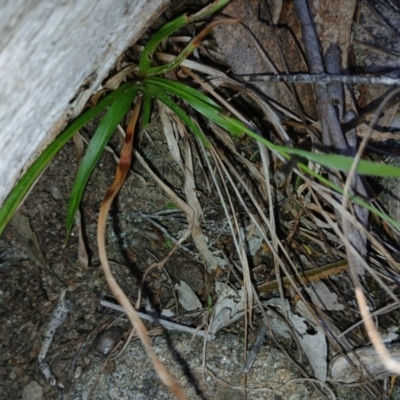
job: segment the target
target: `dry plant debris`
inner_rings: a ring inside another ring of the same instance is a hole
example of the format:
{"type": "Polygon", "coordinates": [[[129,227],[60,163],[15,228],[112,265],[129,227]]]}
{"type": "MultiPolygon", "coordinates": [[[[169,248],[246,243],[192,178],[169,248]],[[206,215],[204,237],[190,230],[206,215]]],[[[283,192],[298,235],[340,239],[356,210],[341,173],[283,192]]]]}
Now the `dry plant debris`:
{"type": "MultiPolygon", "coordinates": [[[[306,380],[310,380],[324,398],[333,398],[339,384],[358,383],[366,398],[390,398],[389,375],[400,373],[397,343],[385,346],[384,341],[397,341],[399,264],[399,230],[382,218],[386,207],[398,223],[398,184],[385,205],[380,203],[375,182],[350,172],[346,174],[308,162],[306,170],[300,157],[287,160],[247,137],[232,137],[220,127],[186,110],[210,142],[209,148],[191,134],[179,118],[165,105],[158,103],[155,110],[165,136],[162,140],[149,129],[140,133],[140,146],[130,149],[138,108],[127,129],[126,146],[120,159],[119,177],[106,197],[99,218],[98,248],[108,281],[116,288],[105,248],[105,240],[112,242],[112,235],[105,233],[108,210],[127,174],[132,153],[137,164],[130,175],[145,185],[155,181],[170,200],[169,209],[165,205],[136,210],[129,216],[133,220],[145,221],[146,228],[135,231],[150,243],[162,243],[163,248],[148,252],[145,269],[140,272],[135,295],[119,288],[117,299],[134,323],[136,330],[131,334],[141,337],[154,364],[178,398],[185,398],[183,391],[160,363],[151,347],[149,335],[139,317],[157,322],[166,329],[182,330],[204,338],[203,371],[221,384],[222,380],[207,367],[207,338],[213,338],[226,326],[244,335],[243,386],[231,381],[229,385],[244,393],[252,375],[252,367],[265,336],[290,359],[306,380]],[[203,282],[196,291],[185,279],[171,278],[170,265],[178,254],[186,254],[201,270],[203,282]],[[322,176],[345,190],[339,195],[315,176],[322,176]],[[158,154],[156,165],[149,160],[150,148],[158,154]],[[353,194],[380,213],[356,203],[353,194]],[[168,148],[169,154],[160,151],[160,143],[168,148]]],[[[387,90],[384,85],[399,85],[400,33],[397,22],[400,11],[395,2],[305,0],[281,1],[233,0],[224,10],[224,14],[241,20],[239,24],[218,26],[214,31],[215,40],[206,38],[193,58],[184,61],[169,77],[197,87],[218,101],[251,129],[275,143],[317,152],[342,154],[379,160],[383,156],[398,157],[397,133],[400,129],[398,107],[400,101],[396,88],[387,90]]],[[[164,43],[155,56],[157,63],[169,62],[204,26],[194,24],[164,43]]],[[[105,87],[114,88],[135,73],[137,55],[144,47],[138,44],[128,50],[105,87]]],[[[89,252],[84,243],[84,211],[76,219],[79,235],[79,266],[85,274],[91,270],[89,252]]],[[[46,271],[46,263],[34,245],[34,251],[26,255],[46,271]]],[[[25,230],[14,221],[14,235],[25,230]]],[[[33,239],[28,229],[23,235],[25,243],[33,239]]],[[[114,303],[102,300],[104,306],[118,308],[114,303]]],[[[257,392],[248,390],[248,399],[257,392]]],[[[283,386],[277,383],[271,392],[283,386]]]]}

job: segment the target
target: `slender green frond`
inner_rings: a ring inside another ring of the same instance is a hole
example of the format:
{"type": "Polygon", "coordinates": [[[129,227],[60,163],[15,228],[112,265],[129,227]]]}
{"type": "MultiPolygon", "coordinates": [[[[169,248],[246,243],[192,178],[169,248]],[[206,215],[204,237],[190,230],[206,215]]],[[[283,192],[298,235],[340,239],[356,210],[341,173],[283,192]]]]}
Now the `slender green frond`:
{"type": "Polygon", "coordinates": [[[203,143],[207,148],[209,143],[197,126],[178,105],[159,87],[150,85],[146,85],[146,91],[154,97],[163,103],[175,113],[192,131],[203,143]]]}
{"type": "Polygon", "coordinates": [[[158,86],[168,93],[175,95],[187,101],[190,99],[190,101],[195,101],[197,100],[215,107],[215,109],[221,112],[225,111],[217,104],[217,103],[207,96],[200,92],[200,91],[179,82],[170,80],[165,78],[157,77],[149,77],[144,80],[144,84],[150,84],[154,86],[158,86]]]}
{"type": "Polygon", "coordinates": [[[227,24],[238,23],[239,19],[227,18],[214,21],[209,24],[189,42],[181,52],[171,61],[166,64],[150,68],[147,74],[147,76],[161,75],[174,69],[182,63],[186,58],[190,56],[193,52],[199,45],[204,38],[211,33],[214,28],[222,24],[227,24]]]}
{"type": "Polygon", "coordinates": [[[68,207],[67,216],[67,239],[69,235],[74,222],[76,211],[79,205],[88,180],[108,141],[115,129],[127,112],[137,93],[138,89],[137,85],[131,85],[129,89],[119,94],[118,98],[112,104],[97,128],[91,140],[88,148],[79,167],[71,194],[68,207]]]}
{"type": "Polygon", "coordinates": [[[180,16],[166,24],[157,32],[153,35],[146,45],[142,53],[139,64],[139,72],[140,76],[145,77],[148,75],[151,65],[153,55],[160,43],[177,30],[190,23],[207,16],[213,13],[226,5],[231,0],[217,0],[195,14],[188,16],[187,14],[180,16]]]}
{"type": "MultiPolygon", "coordinates": [[[[238,134],[245,133],[251,137],[262,143],[271,150],[278,152],[283,155],[294,154],[300,156],[329,168],[332,168],[343,171],[349,171],[354,160],[350,157],[332,154],[318,154],[304,150],[277,145],[260,136],[247,127],[240,121],[215,111],[203,103],[202,110],[196,109],[201,113],[228,131],[233,134],[238,134]],[[202,112],[205,110],[207,113],[202,112]]],[[[359,161],[356,173],[364,175],[386,177],[400,177],[400,167],[362,160],[359,161]]],[[[190,103],[194,108],[194,104],[190,103]]]]}
{"type": "Polygon", "coordinates": [[[131,83],[127,83],[108,95],[98,102],[96,106],[86,111],[67,127],[40,155],[22,177],[10,194],[3,205],[0,210],[0,234],[1,234],[28,192],[31,187],[44,169],[74,134],[98,114],[104,110],[118,98],[121,94],[130,89],[134,85],[131,83]]]}
{"type": "Polygon", "coordinates": [[[174,32],[189,23],[189,18],[186,14],[181,16],[180,16],[166,24],[158,31],[152,36],[144,48],[140,58],[139,67],[139,75],[143,77],[147,76],[147,74],[150,68],[153,55],[160,43],[164,40],[174,32]]]}
{"type": "Polygon", "coordinates": [[[143,129],[145,129],[149,123],[151,111],[151,97],[148,92],[143,92],[142,95],[143,95],[142,110],[143,117],[142,121],[142,125],[143,129]]]}
{"type": "MultiPolygon", "coordinates": [[[[293,148],[276,145],[272,143],[245,127],[244,132],[264,144],[272,150],[274,150],[282,154],[291,154],[298,155],[316,163],[320,164],[326,167],[344,171],[349,171],[354,160],[352,157],[333,154],[318,154],[304,150],[293,148]]],[[[357,167],[356,172],[359,174],[364,175],[384,177],[400,177],[400,167],[368,161],[360,160],[357,167]]]]}

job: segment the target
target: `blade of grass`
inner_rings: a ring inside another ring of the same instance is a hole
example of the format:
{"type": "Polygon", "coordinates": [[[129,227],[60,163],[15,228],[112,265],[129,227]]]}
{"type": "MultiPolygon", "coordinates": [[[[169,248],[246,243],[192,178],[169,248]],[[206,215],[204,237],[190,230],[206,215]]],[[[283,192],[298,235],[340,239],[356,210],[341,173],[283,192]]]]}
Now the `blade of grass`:
{"type": "Polygon", "coordinates": [[[161,42],[177,30],[190,23],[207,16],[213,13],[226,5],[231,0],[217,0],[204,8],[195,14],[189,16],[186,14],[178,17],[165,25],[157,32],[153,35],[146,45],[142,53],[139,64],[139,75],[143,77],[147,76],[151,66],[151,61],[153,57],[153,54],[161,42]]]}
{"type": "Polygon", "coordinates": [[[170,62],[166,64],[159,66],[151,68],[148,71],[147,76],[159,75],[165,73],[174,69],[182,63],[199,45],[205,36],[209,34],[213,28],[219,25],[224,24],[231,24],[240,22],[236,19],[221,19],[213,22],[206,26],[199,34],[194,37],[184,49],[170,62]]]}
{"type": "MultiPolygon", "coordinates": [[[[353,158],[334,154],[320,154],[314,153],[304,150],[293,148],[275,145],[250,130],[246,128],[245,132],[271,149],[277,151],[282,154],[289,154],[298,155],[316,163],[320,164],[326,167],[348,172],[352,166],[353,158]]],[[[400,177],[400,168],[392,165],[388,165],[364,160],[360,160],[359,164],[356,170],[357,174],[372,176],[389,177],[400,177]]]]}
{"type": "Polygon", "coordinates": [[[144,80],[144,84],[150,84],[154,86],[158,86],[168,93],[178,96],[185,100],[189,98],[196,102],[196,98],[200,102],[206,103],[213,107],[218,111],[222,112],[225,110],[209,97],[205,95],[199,91],[191,87],[176,81],[172,81],[168,79],[159,77],[149,77],[144,80]]]}
{"type": "Polygon", "coordinates": [[[112,203],[123,184],[129,171],[131,162],[132,144],[135,128],[139,115],[143,99],[139,97],[135,106],[133,115],[129,123],[120,157],[119,163],[114,180],[107,192],[101,205],[98,219],[97,234],[100,261],[107,281],[115,297],[123,307],[138,335],[148,355],[152,361],[153,365],[161,380],[179,399],[186,399],[184,392],[155,354],[151,344],[150,338],[144,325],[126,295],[116,281],[109,266],[105,243],[105,237],[107,216],[112,203]]]}
{"type": "MultiPolygon", "coordinates": [[[[145,80],[146,85],[157,86],[164,89],[167,92],[175,95],[181,98],[191,105],[194,109],[232,134],[239,135],[245,133],[265,145],[270,149],[279,153],[287,157],[291,154],[300,156],[329,168],[334,168],[343,171],[349,171],[353,162],[353,158],[334,154],[319,154],[300,149],[286,147],[274,144],[251,130],[243,123],[235,118],[230,117],[224,114],[222,108],[212,100],[198,91],[178,82],[172,82],[162,78],[151,77],[145,80]]],[[[361,160],[356,171],[359,174],[374,176],[389,177],[400,177],[400,168],[395,166],[382,164],[361,160]]]]}
{"type": "MultiPolygon", "coordinates": [[[[278,152],[287,157],[291,154],[300,156],[329,168],[332,168],[346,172],[350,170],[353,162],[353,158],[334,154],[319,154],[310,152],[305,150],[287,147],[274,144],[246,127],[241,121],[223,114],[208,104],[204,103],[200,103],[199,99],[194,99],[186,96],[185,100],[194,108],[206,117],[219,125],[231,133],[236,135],[244,133],[262,143],[271,150],[278,152]]],[[[364,175],[386,177],[400,177],[400,167],[362,160],[361,159],[355,173],[364,175]]]]}
{"type": "Polygon", "coordinates": [[[85,155],[79,167],[69,201],[67,213],[67,220],[66,222],[67,234],[66,238],[68,238],[74,221],[76,211],[79,205],[88,180],[106,145],[112,134],[128,110],[137,93],[138,89],[138,85],[132,85],[126,90],[118,95],[119,96],[113,103],[98,126],[91,140],[85,155]]]}
{"type": "Polygon", "coordinates": [[[192,131],[202,142],[208,148],[208,142],[207,140],[196,125],[178,105],[161,89],[159,87],[151,85],[146,85],[146,91],[163,103],[175,113],[192,131]]]}
{"type": "Polygon", "coordinates": [[[111,104],[124,92],[128,90],[134,84],[128,83],[123,85],[115,91],[109,94],[98,102],[96,106],[86,111],[67,127],[40,155],[22,177],[10,194],[4,203],[0,210],[0,234],[2,233],[17,209],[38,177],[55,156],[73,136],[79,130],[98,114],[108,107],[111,104]]]}
{"type": "Polygon", "coordinates": [[[146,92],[141,92],[143,93],[142,112],[143,117],[142,121],[142,125],[143,129],[145,129],[149,123],[151,111],[151,96],[146,92]]]}
{"type": "Polygon", "coordinates": [[[180,16],[166,24],[158,31],[153,35],[144,48],[140,58],[139,67],[139,75],[142,77],[146,77],[151,66],[151,62],[153,57],[153,54],[161,42],[169,36],[174,32],[189,23],[189,17],[185,14],[180,16]]]}

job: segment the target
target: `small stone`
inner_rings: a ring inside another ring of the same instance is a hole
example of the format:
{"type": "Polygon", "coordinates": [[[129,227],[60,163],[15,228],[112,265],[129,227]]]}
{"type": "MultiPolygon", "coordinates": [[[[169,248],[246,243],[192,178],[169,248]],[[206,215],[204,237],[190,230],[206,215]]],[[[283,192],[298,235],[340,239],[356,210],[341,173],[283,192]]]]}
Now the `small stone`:
{"type": "Polygon", "coordinates": [[[22,400],[42,400],[43,396],[43,390],[41,386],[35,381],[30,381],[25,387],[23,391],[22,400]]]}
{"type": "Polygon", "coordinates": [[[113,327],[103,331],[98,334],[94,341],[92,346],[94,351],[102,355],[107,356],[109,355],[122,338],[123,332],[122,328],[118,327],[113,327]]]}
{"type": "Polygon", "coordinates": [[[74,379],[77,380],[78,380],[82,373],[82,368],[81,366],[77,366],[77,368],[75,370],[74,375],[74,379]]]}

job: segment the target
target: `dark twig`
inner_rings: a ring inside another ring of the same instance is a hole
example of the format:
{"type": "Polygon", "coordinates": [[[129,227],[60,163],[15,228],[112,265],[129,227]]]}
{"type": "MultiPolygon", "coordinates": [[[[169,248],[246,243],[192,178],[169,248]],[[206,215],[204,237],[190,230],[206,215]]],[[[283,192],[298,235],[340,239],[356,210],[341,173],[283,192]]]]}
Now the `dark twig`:
{"type": "MultiPolygon", "coordinates": [[[[379,108],[381,103],[387,98],[390,98],[386,103],[385,110],[392,107],[400,102],[400,94],[395,94],[398,88],[394,87],[385,92],[383,95],[367,104],[362,110],[357,117],[349,121],[344,123],[342,126],[343,131],[345,132],[362,124],[363,123],[369,123],[372,115],[379,108]]],[[[377,116],[380,118],[382,115],[377,116]]]]}
{"type": "Polygon", "coordinates": [[[374,4],[372,4],[370,0],[366,0],[365,3],[368,8],[376,18],[378,18],[380,24],[382,24],[389,32],[393,38],[398,38],[399,36],[398,32],[394,29],[392,27],[386,20],[386,19],[382,17],[381,13],[376,9],[374,4]]]}
{"type": "Polygon", "coordinates": [[[260,327],[258,332],[257,337],[250,350],[249,351],[243,371],[245,373],[249,373],[251,369],[265,339],[265,338],[267,327],[263,322],[260,327]]]}
{"type": "MultiPolygon", "coordinates": [[[[161,318],[137,311],[136,311],[138,316],[142,319],[152,322],[158,323],[166,329],[171,330],[179,331],[203,337],[207,337],[208,340],[212,340],[214,337],[203,330],[198,330],[198,329],[183,325],[161,318]]],[[[100,304],[105,307],[107,307],[121,312],[125,312],[125,309],[119,305],[105,300],[102,300],[100,304]]]]}
{"type": "MultiPolygon", "coordinates": [[[[329,46],[324,55],[325,65],[328,73],[336,75],[341,73],[341,51],[338,45],[334,43],[329,46]]],[[[328,92],[331,102],[336,110],[339,121],[343,121],[344,105],[344,93],[342,84],[337,82],[333,82],[328,85],[328,92]]]]}
{"type": "MultiPolygon", "coordinates": [[[[322,141],[326,148],[335,150],[339,153],[344,155],[351,156],[351,151],[344,135],[340,124],[339,115],[332,102],[330,96],[333,92],[326,87],[321,85],[316,85],[315,88],[321,122],[322,141]]],[[[312,74],[325,74],[324,62],[320,52],[320,46],[311,18],[308,6],[307,0],[294,0],[293,2],[298,17],[302,26],[302,36],[309,69],[312,74]]],[[[349,229],[349,241],[359,253],[365,256],[366,252],[366,246],[365,239],[353,225],[349,229]]],[[[355,213],[361,223],[365,226],[368,218],[368,214],[358,207],[354,206],[355,213]]],[[[334,59],[335,54],[330,54],[325,60],[329,65],[328,72],[337,72],[337,68],[334,64],[339,64],[334,59]]],[[[337,185],[341,186],[341,181],[332,171],[329,175],[330,180],[337,185]]],[[[355,265],[358,273],[362,274],[364,271],[363,265],[355,259],[353,265],[355,265]]],[[[356,188],[359,195],[365,195],[365,190],[361,183],[356,183],[356,188]]],[[[340,202],[341,198],[339,195],[335,198],[340,202]]],[[[341,221],[340,215],[337,215],[339,221],[341,221]]],[[[336,56],[340,56],[340,51],[336,56]]]]}
{"type": "MultiPolygon", "coordinates": [[[[347,155],[347,144],[344,138],[336,112],[332,104],[329,100],[328,92],[326,87],[317,84],[315,88],[317,98],[318,106],[321,122],[323,144],[328,148],[334,147],[340,154],[347,155]]],[[[309,69],[312,74],[325,74],[324,63],[320,51],[320,45],[316,34],[314,28],[309,10],[307,0],[294,0],[294,6],[298,17],[302,26],[302,37],[304,45],[306,58],[308,63],[309,69]]]]}
{"type": "Polygon", "coordinates": [[[352,43],[357,45],[366,47],[372,49],[373,49],[382,53],[390,55],[397,57],[400,57],[400,53],[399,52],[395,52],[385,48],[375,45],[374,44],[362,41],[355,38],[353,38],[352,43]]]}

